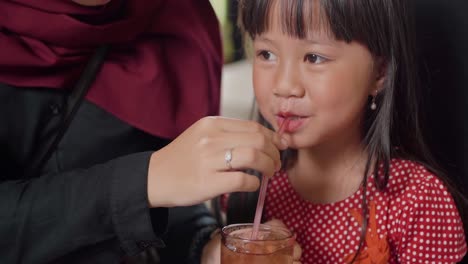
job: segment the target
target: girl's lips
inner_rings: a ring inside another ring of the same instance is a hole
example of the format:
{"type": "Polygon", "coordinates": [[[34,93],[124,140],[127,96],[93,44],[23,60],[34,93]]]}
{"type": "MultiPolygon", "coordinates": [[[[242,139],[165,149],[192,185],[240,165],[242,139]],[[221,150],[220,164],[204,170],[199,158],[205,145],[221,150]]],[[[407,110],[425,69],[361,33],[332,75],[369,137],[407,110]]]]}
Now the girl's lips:
{"type": "Polygon", "coordinates": [[[288,122],[287,127],[284,128],[284,132],[287,133],[293,133],[299,130],[303,125],[307,119],[307,117],[297,116],[284,116],[278,115],[277,118],[277,123],[279,128],[283,122],[284,122],[286,118],[289,119],[289,124],[288,122]]]}

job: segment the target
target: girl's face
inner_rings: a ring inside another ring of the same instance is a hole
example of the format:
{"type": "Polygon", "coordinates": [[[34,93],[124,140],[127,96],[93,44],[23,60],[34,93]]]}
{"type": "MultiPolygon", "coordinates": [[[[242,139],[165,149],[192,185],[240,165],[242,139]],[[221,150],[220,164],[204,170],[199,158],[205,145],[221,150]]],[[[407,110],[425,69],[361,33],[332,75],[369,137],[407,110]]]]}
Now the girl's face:
{"type": "Polygon", "coordinates": [[[333,144],[349,142],[359,143],[362,138],[362,120],[369,95],[373,96],[383,81],[375,70],[373,57],[366,47],[356,42],[348,43],[336,40],[324,32],[313,31],[304,39],[300,39],[284,34],[277,20],[280,15],[274,15],[270,24],[270,29],[262,34],[255,37],[253,44],[254,49],[253,76],[255,94],[262,115],[277,129],[286,116],[291,118],[284,135],[289,139],[291,149],[308,148],[329,143],[333,144]]]}

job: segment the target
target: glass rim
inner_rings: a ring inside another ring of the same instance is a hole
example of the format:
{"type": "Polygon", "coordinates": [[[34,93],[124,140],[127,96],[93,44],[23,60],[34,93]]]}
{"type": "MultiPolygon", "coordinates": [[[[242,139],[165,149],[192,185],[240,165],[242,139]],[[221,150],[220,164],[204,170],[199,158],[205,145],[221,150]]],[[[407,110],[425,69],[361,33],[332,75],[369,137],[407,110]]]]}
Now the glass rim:
{"type": "MultiPolygon", "coordinates": [[[[269,242],[282,241],[286,240],[295,239],[295,235],[288,229],[284,227],[280,226],[264,224],[260,224],[260,230],[279,230],[280,232],[284,232],[285,236],[280,238],[260,239],[241,238],[237,237],[229,237],[229,239],[233,239],[238,241],[253,242],[269,242]]],[[[227,233],[227,230],[233,228],[240,227],[252,227],[253,229],[253,223],[240,223],[236,224],[232,224],[225,226],[221,229],[221,233],[223,238],[227,238],[228,237],[230,233],[227,233]]]]}

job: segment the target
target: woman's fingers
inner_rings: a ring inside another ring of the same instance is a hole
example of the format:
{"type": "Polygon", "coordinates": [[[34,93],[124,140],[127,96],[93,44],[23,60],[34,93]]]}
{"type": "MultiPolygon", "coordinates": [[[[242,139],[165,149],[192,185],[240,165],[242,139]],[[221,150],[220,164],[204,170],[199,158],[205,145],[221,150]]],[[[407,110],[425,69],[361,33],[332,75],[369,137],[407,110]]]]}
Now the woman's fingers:
{"type": "Polygon", "coordinates": [[[269,177],[273,175],[275,171],[281,168],[280,154],[277,148],[266,138],[260,134],[238,133],[224,133],[216,139],[212,139],[210,145],[229,146],[218,151],[214,146],[210,160],[219,161],[220,166],[217,170],[237,170],[254,169],[269,177]],[[224,143],[219,141],[225,141],[224,143]]]}
{"type": "Polygon", "coordinates": [[[287,142],[281,139],[281,138],[276,132],[269,129],[255,121],[250,121],[230,118],[220,117],[208,117],[201,120],[200,119],[200,123],[208,128],[212,129],[216,126],[220,131],[228,133],[246,133],[250,134],[254,133],[261,134],[268,138],[277,148],[282,149],[287,149],[287,142]]]}
{"type": "MultiPolygon", "coordinates": [[[[300,264],[300,259],[302,254],[302,250],[300,246],[296,241],[293,248],[293,256],[294,264],[300,264]]],[[[280,227],[287,228],[285,224],[280,220],[276,219],[273,219],[264,223],[271,226],[276,226],[280,227]]]]}
{"type": "Polygon", "coordinates": [[[151,207],[166,207],[190,205],[202,202],[221,194],[240,191],[255,191],[259,186],[259,180],[254,176],[244,173],[243,170],[252,169],[271,177],[280,166],[280,161],[278,145],[281,145],[279,137],[276,133],[250,121],[211,117],[199,120],[169,144],[152,155],[148,170],[148,182],[147,186],[148,198],[151,207]]]}
{"type": "Polygon", "coordinates": [[[212,188],[217,188],[219,192],[217,195],[225,193],[238,192],[250,192],[254,191],[258,189],[260,185],[260,180],[256,176],[240,171],[232,171],[230,172],[223,172],[219,173],[218,177],[214,178],[211,182],[212,188]]]}
{"type": "Polygon", "coordinates": [[[283,228],[287,228],[286,226],[281,220],[277,219],[274,219],[270,220],[264,223],[267,225],[274,226],[282,227],[283,228]]]}
{"type": "Polygon", "coordinates": [[[222,138],[231,144],[232,148],[243,147],[253,148],[261,151],[272,158],[275,162],[275,165],[280,166],[280,154],[278,148],[270,138],[262,133],[252,133],[242,132],[240,133],[223,133],[222,138]]]}
{"type": "Polygon", "coordinates": [[[235,170],[237,171],[242,170],[251,169],[255,170],[268,177],[271,177],[279,167],[280,163],[279,158],[275,160],[270,156],[261,151],[252,148],[246,147],[238,147],[226,151],[225,155],[221,155],[223,159],[220,165],[220,171],[230,171],[235,170]],[[228,159],[230,154],[230,161],[228,159]]]}
{"type": "Polygon", "coordinates": [[[302,254],[302,250],[299,244],[296,242],[293,249],[293,260],[296,261],[300,261],[301,256],[302,254]]]}
{"type": "Polygon", "coordinates": [[[212,134],[202,136],[197,147],[197,152],[204,163],[208,166],[217,166],[216,171],[255,169],[270,177],[275,171],[280,169],[281,165],[280,157],[280,153],[278,149],[268,136],[258,132],[251,133],[245,132],[224,132],[220,133],[212,134]]]}
{"type": "Polygon", "coordinates": [[[257,122],[249,120],[245,120],[232,118],[222,117],[217,116],[215,117],[208,117],[201,120],[206,121],[211,125],[215,125],[220,128],[224,131],[229,132],[248,132],[267,131],[271,131],[257,122]]]}

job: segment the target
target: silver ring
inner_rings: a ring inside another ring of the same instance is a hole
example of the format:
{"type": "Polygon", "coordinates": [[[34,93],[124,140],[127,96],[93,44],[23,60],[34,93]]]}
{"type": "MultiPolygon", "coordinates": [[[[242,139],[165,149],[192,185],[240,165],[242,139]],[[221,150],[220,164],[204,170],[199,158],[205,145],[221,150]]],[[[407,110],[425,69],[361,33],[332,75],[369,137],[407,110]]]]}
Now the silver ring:
{"type": "Polygon", "coordinates": [[[225,153],[224,158],[226,165],[228,168],[228,170],[232,170],[231,162],[232,160],[232,149],[228,149],[225,153]]]}

